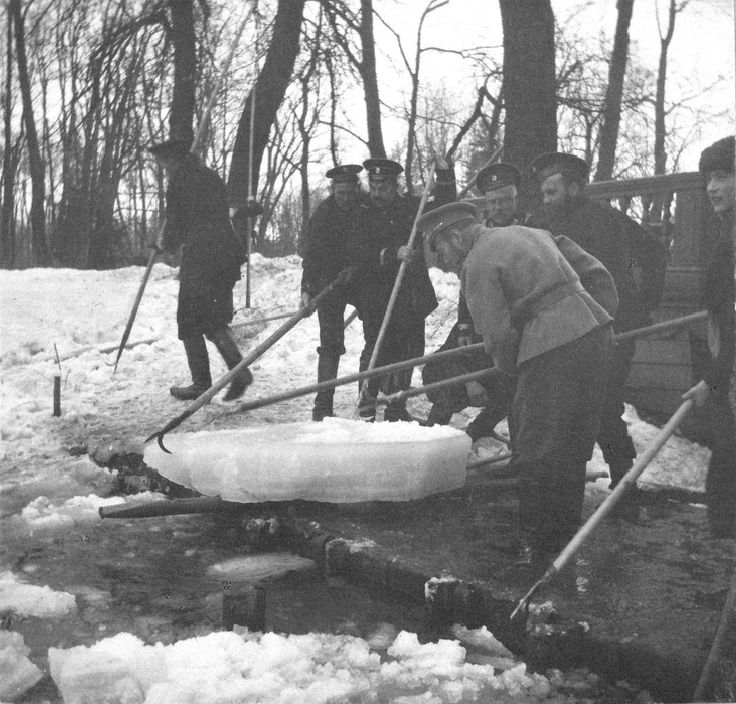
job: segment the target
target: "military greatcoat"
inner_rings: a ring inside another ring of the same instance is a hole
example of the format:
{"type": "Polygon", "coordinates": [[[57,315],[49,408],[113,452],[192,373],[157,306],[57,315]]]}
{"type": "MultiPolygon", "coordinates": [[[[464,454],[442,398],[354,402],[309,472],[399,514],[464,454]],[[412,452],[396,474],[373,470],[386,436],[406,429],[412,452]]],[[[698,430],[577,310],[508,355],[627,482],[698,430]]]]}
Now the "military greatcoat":
{"type": "Polygon", "coordinates": [[[167,192],[166,223],[163,238],[164,247],[171,252],[183,244],[180,272],[180,283],[177,316],[179,339],[185,339],[209,334],[228,325],[233,317],[233,286],[240,277],[240,268],[247,256],[229,221],[225,184],[217,173],[190,157],[171,175],[167,192]]]}

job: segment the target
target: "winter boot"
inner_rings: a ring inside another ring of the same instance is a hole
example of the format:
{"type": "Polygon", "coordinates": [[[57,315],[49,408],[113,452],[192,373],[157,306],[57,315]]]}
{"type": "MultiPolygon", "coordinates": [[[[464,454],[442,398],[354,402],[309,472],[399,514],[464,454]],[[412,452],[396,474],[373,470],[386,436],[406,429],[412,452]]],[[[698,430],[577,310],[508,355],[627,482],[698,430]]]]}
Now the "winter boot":
{"type": "Polygon", "coordinates": [[[430,427],[436,425],[448,425],[452,418],[453,412],[451,408],[439,403],[434,403],[431,408],[426,420],[421,423],[423,426],[430,427]]]}
{"type": "MultiPolygon", "coordinates": [[[[315,402],[312,414],[312,420],[317,421],[321,421],[326,417],[332,417],[334,414],[333,407],[334,393],[334,388],[327,390],[318,392],[315,398],[315,402]]],[[[320,354],[318,362],[318,383],[335,379],[336,378],[339,364],[339,355],[320,354]]]]}
{"type": "Polygon", "coordinates": [[[485,437],[495,437],[494,428],[504,418],[498,413],[493,413],[495,411],[486,405],[478,414],[473,421],[469,423],[465,430],[473,442],[485,437]]]}
{"type": "Polygon", "coordinates": [[[204,338],[200,336],[184,339],[183,342],[192,379],[192,385],[179,387],[175,386],[170,388],[171,395],[180,400],[194,400],[211,387],[212,383],[209,364],[208,352],[204,338]]]}
{"type": "MultiPolygon", "coordinates": [[[[230,370],[231,370],[243,359],[239,349],[232,332],[228,326],[213,333],[211,338],[230,370]]],[[[237,376],[233,379],[227,392],[223,399],[226,401],[234,400],[242,396],[245,390],[252,382],[253,378],[249,369],[245,368],[239,372],[237,376]]]]}
{"type": "Polygon", "coordinates": [[[390,422],[404,421],[409,422],[414,420],[408,412],[404,401],[388,403],[384,411],[384,420],[390,422]]]}

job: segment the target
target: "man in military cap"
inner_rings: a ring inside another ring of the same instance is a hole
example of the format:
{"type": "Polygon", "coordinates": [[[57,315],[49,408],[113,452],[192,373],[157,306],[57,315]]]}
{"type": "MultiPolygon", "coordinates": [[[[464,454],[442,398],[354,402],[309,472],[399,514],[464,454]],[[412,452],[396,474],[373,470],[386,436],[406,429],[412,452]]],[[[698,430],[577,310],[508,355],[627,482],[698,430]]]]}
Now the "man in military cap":
{"type": "MultiPolygon", "coordinates": [[[[225,184],[216,172],[206,167],[189,149],[189,142],[175,139],[150,146],[149,151],[167,172],[169,180],[166,198],[166,220],[161,247],[171,252],[182,246],[177,316],[178,334],[184,345],[192,380],[191,385],[171,387],[170,392],[176,399],[189,400],[196,398],[213,385],[205,337],[213,342],[230,370],[243,359],[229,325],[233,316],[233,287],[240,278],[240,268],[247,256],[229,221],[225,184]]],[[[253,378],[247,367],[232,380],[224,400],[240,398],[253,378]]]]}
{"type": "MultiPolygon", "coordinates": [[[[370,362],[401,262],[407,262],[404,276],[376,362],[379,366],[423,355],[425,340],[425,317],[438,305],[424,258],[422,238],[416,236],[413,249],[406,247],[420,204],[420,198],[410,194],[399,194],[398,177],[404,170],[397,162],[388,159],[370,158],[363,163],[369,182],[369,201],[360,205],[360,218],[353,230],[349,249],[350,263],[356,267],[356,273],[350,285],[355,304],[363,323],[365,345],[360,358],[360,369],[365,370],[370,362]]],[[[438,160],[434,188],[434,202],[426,205],[427,209],[455,199],[455,183],[453,170],[444,160],[438,160]]],[[[381,379],[375,379],[367,384],[367,398],[362,398],[359,413],[365,420],[375,419],[375,406],[372,402],[381,387],[381,379]]],[[[409,388],[412,369],[389,376],[384,382],[384,391],[390,393],[409,388]]],[[[395,402],[385,406],[384,419],[390,421],[411,420],[404,402],[395,402]]]]}
{"type": "MultiPolygon", "coordinates": [[[[616,214],[612,208],[599,205],[588,198],[584,191],[589,171],[587,163],[571,153],[551,152],[540,155],[531,165],[538,179],[543,197],[542,222],[537,224],[555,235],[566,235],[602,263],[613,277],[619,298],[619,306],[614,323],[615,332],[619,333],[646,325],[647,315],[630,266],[631,255],[623,234],[621,213],[616,214]]],[[[597,442],[609,467],[612,488],[616,486],[632,466],[636,451],[622,416],[624,409],[624,387],[630,371],[635,348],[635,340],[616,344],[612,352],[609,378],[606,382],[606,395],[597,442]]],[[[613,515],[635,520],[638,515],[637,492],[630,492],[617,506],[613,515]]]]}
{"type": "MultiPolygon", "coordinates": [[[[483,406],[482,410],[465,430],[473,440],[493,435],[495,426],[506,417],[514,394],[514,382],[512,377],[502,376],[480,381],[472,381],[460,386],[447,387],[430,393],[427,398],[434,403],[425,424],[448,424],[454,414],[470,406],[483,406]]],[[[485,197],[489,216],[484,223],[488,227],[503,227],[520,223],[517,213],[517,193],[521,183],[521,172],[510,163],[498,162],[484,167],[476,176],[476,188],[485,197]]],[[[422,371],[423,384],[427,385],[438,381],[478,370],[492,365],[492,361],[482,352],[474,352],[426,364],[422,371]]],[[[438,352],[480,342],[480,336],[474,332],[472,321],[462,294],[458,303],[458,320],[438,352]]]]}
{"type": "Polygon", "coordinates": [[[618,302],[611,276],[599,262],[566,237],[552,237],[548,232],[521,226],[488,229],[475,223],[476,209],[469,203],[454,203],[423,216],[418,226],[426,233],[442,270],[458,273],[474,325],[498,369],[518,379],[511,410],[515,423],[515,443],[512,467],[519,475],[519,532],[515,546],[521,564],[541,568],[570,540],[580,524],[583,502],[586,463],[592,455],[602,406],[611,340],[610,324],[618,302]]]}
{"type": "Polygon", "coordinates": [[[706,407],[710,434],[708,442],[711,452],[706,480],[706,500],[711,534],[718,538],[736,537],[736,389],[736,357],[735,344],[736,314],[733,308],[736,304],[734,214],[736,207],[736,178],[734,174],[735,138],[731,136],[717,141],[701,152],[699,170],[705,182],[707,195],[719,222],[719,234],[706,275],[703,303],[708,312],[708,338],[709,356],[702,379],[683,395],[683,399],[693,399],[698,407],[706,407]]]}
{"type": "MultiPolygon", "coordinates": [[[[326,176],[331,182],[329,196],[317,206],[309,221],[303,251],[303,273],[301,285],[302,305],[307,306],[313,297],[335,280],[347,264],[347,241],[348,231],[353,225],[362,196],[358,176],[363,169],[361,165],[346,164],[337,166],[327,171],[326,176]]],[[[323,301],[318,310],[320,337],[317,377],[319,382],[336,379],[340,357],[345,352],[344,341],[344,315],[347,299],[347,289],[339,286],[323,301]]],[[[320,421],[333,414],[334,389],[317,393],[312,414],[313,420],[320,421]]]]}

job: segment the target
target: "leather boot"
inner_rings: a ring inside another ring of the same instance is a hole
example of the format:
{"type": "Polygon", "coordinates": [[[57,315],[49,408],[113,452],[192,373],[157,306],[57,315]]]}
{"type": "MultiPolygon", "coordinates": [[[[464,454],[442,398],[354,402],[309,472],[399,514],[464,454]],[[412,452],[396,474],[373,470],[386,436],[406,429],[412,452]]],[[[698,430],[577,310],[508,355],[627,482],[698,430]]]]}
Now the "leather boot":
{"type": "MultiPolygon", "coordinates": [[[[312,420],[317,421],[321,421],[326,417],[332,417],[334,414],[333,406],[334,394],[334,388],[316,393],[314,407],[312,413],[312,420]]],[[[318,383],[335,379],[336,378],[339,364],[339,355],[329,354],[320,354],[318,361],[318,383]]]]}
{"type": "MultiPolygon", "coordinates": [[[[232,332],[228,326],[213,333],[210,338],[214,343],[229,369],[232,369],[243,359],[232,332]]],[[[245,368],[233,379],[223,400],[228,401],[236,399],[242,396],[245,390],[252,382],[253,378],[249,369],[245,368]]]]}
{"type": "Polygon", "coordinates": [[[384,421],[392,422],[403,421],[409,422],[414,420],[408,412],[404,401],[389,403],[384,410],[384,421]]]}
{"type": "Polygon", "coordinates": [[[422,424],[427,427],[430,427],[436,425],[448,425],[452,418],[453,413],[452,409],[447,407],[444,405],[436,402],[431,408],[427,418],[422,424]]]}
{"type": "Polygon", "coordinates": [[[210,371],[208,353],[204,337],[187,338],[182,341],[184,346],[191,375],[192,385],[179,387],[175,386],[170,388],[171,395],[180,400],[194,400],[211,387],[212,383],[210,371]]]}

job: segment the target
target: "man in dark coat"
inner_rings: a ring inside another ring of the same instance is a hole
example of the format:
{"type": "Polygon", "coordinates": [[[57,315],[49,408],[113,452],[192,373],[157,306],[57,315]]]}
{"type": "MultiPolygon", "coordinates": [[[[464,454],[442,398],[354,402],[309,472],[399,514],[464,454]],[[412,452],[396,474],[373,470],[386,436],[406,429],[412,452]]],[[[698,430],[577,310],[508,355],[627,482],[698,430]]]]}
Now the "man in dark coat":
{"type": "MultiPolygon", "coordinates": [[[[630,265],[630,255],[621,221],[611,210],[592,201],[583,193],[588,174],[588,165],[582,160],[572,154],[553,152],[541,155],[531,164],[540,184],[544,203],[542,221],[534,223],[555,235],[565,235],[602,263],[612,276],[619,298],[619,307],[614,322],[614,331],[619,333],[646,325],[646,313],[630,265]]],[[[633,465],[636,451],[622,416],[624,409],[624,386],[629,375],[636,342],[631,340],[614,346],[611,357],[610,373],[606,383],[606,395],[597,442],[608,465],[611,479],[611,488],[615,487],[633,465]]],[[[615,515],[635,519],[638,514],[637,492],[630,492],[617,506],[615,515]]]]}
{"type": "MultiPolygon", "coordinates": [[[[179,400],[193,400],[213,385],[205,337],[213,342],[230,370],[241,361],[242,357],[229,326],[233,316],[233,287],[240,277],[240,267],[247,257],[229,221],[225,184],[217,173],[203,165],[189,150],[189,144],[183,140],[170,140],[148,148],[150,152],[168,173],[169,180],[166,203],[166,224],[163,234],[162,248],[170,252],[182,247],[177,317],[178,336],[183,342],[192,379],[191,385],[171,387],[170,393],[179,400]]],[[[253,379],[247,367],[232,380],[224,400],[233,400],[240,397],[253,379]]]]}
{"type": "MultiPolygon", "coordinates": [[[[425,261],[422,238],[418,235],[411,250],[406,246],[422,199],[411,194],[401,195],[398,189],[398,175],[404,171],[399,163],[386,159],[368,159],[363,164],[369,179],[369,202],[361,205],[359,218],[351,233],[349,248],[350,264],[355,267],[355,273],[349,285],[351,298],[362,320],[365,343],[360,359],[360,371],[367,369],[373,353],[401,262],[407,261],[405,273],[375,365],[379,366],[423,355],[425,340],[425,319],[438,305],[425,261]]],[[[435,204],[446,203],[455,198],[454,172],[442,161],[436,171],[435,204]]],[[[375,405],[372,401],[381,387],[381,379],[373,379],[367,385],[367,392],[361,400],[359,414],[368,421],[375,419],[375,405]]],[[[382,387],[387,394],[409,388],[413,371],[409,370],[390,375],[382,387]]],[[[385,407],[384,419],[390,421],[411,420],[404,402],[393,402],[385,407]]]]}
{"type": "Polygon", "coordinates": [[[734,211],[736,207],[736,179],[734,173],[734,136],[717,141],[702,152],[698,168],[705,181],[707,194],[719,221],[719,235],[707,273],[703,301],[708,313],[708,339],[710,356],[703,379],[683,395],[683,399],[693,399],[698,407],[708,407],[711,453],[706,481],[706,500],[711,534],[718,538],[736,536],[736,405],[735,328],[736,324],[735,301],[734,211]]]}
{"type": "MultiPolygon", "coordinates": [[[[472,381],[463,385],[448,387],[426,394],[432,404],[426,425],[448,424],[454,414],[470,406],[483,406],[482,410],[465,430],[473,441],[493,434],[495,426],[507,416],[514,394],[515,383],[513,377],[504,375],[490,377],[481,381],[472,381]]],[[[504,227],[521,222],[517,209],[517,193],[521,183],[521,174],[515,166],[504,161],[485,166],[477,175],[476,186],[481,195],[485,195],[489,216],[485,222],[486,227],[504,227]]],[[[427,385],[441,380],[493,366],[492,360],[484,352],[469,352],[468,354],[427,363],[422,370],[423,383],[427,385]]],[[[451,330],[446,341],[437,351],[442,351],[480,342],[482,338],[474,332],[472,321],[464,298],[461,294],[458,304],[458,321],[451,330]]]]}
{"type": "Polygon", "coordinates": [[[618,301],[612,278],[600,262],[566,237],[553,237],[546,231],[519,226],[489,229],[475,223],[477,211],[471,203],[454,203],[424,215],[420,224],[437,254],[440,268],[458,273],[476,331],[483,336],[484,345],[499,371],[516,377],[517,385],[512,407],[515,429],[513,468],[519,475],[519,531],[517,547],[521,564],[541,567],[570,540],[578,528],[582,514],[586,462],[590,459],[598,430],[611,340],[610,324],[618,301]]]}
{"type": "MultiPolygon", "coordinates": [[[[303,257],[303,273],[301,285],[302,305],[307,306],[316,295],[336,279],[347,263],[347,235],[355,220],[361,197],[358,175],[364,168],[360,165],[347,164],[334,167],[326,172],[326,178],[331,179],[330,196],[319,204],[310,219],[307,231],[303,257]]],[[[317,349],[318,355],[318,382],[336,379],[340,357],[345,353],[344,340],[344,318],[347,291],[343,286],[334,289],[318,308],[318,316],[320,328],[320,345],[317,349]]],[[[333,415],[334,389],[319,392],[316,396],[312,416],[314,421],[322,421],[324,417],[333,415]]]]}

